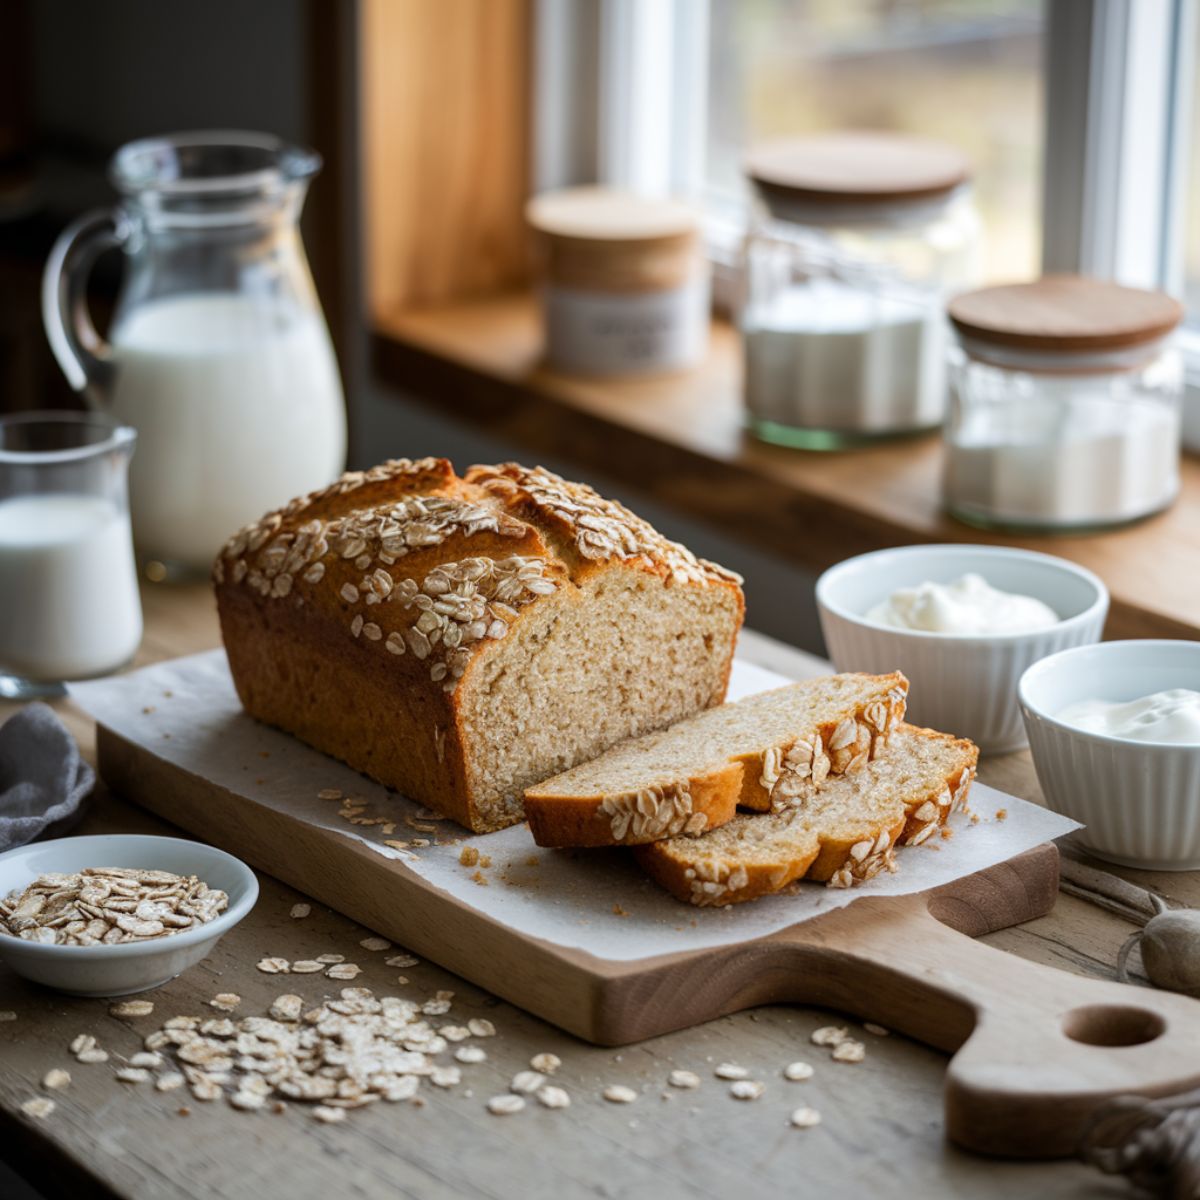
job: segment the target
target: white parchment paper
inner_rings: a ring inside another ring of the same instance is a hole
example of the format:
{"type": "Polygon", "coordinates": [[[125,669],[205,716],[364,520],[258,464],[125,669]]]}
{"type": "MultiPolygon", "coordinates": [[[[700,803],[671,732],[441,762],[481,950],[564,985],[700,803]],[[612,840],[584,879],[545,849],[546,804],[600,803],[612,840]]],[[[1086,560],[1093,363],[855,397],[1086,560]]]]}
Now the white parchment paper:
{"type": "MultiPolygon", "coordinates": [[[[161,663],[127,675],[70,685],[73,699],[99,722],[164,759],[257,803],[360,841],[387,858],[400,858],[425,880],[514,929],[610,960],[629,961],[673,951],[705,948],[763,936],[866,896],[924,891],[1002,861],[1078,827],[1074,821],[977,783],[971,789],[970,804],[981,819],[976,825],[961,815],[952,818],[954,837],[899,851],[900,872],[851,891],[802,884],[798,892],[722,909],[694,909],[675,900],[642,875],[624,851],[556,851],[537,848],[524,824],[490,835],[472,835],[448,820],[429,822],[425,810],[289,736],[251,720],[240,709],[222,650],[161,663]],[[425,838],[436,844],[401,852],[384,846],[380,826],[353,826],[337,815],[338,803],[316,797],[321,789],[336,789],[367,801],[367,815],[395,821],[394,840],[425,838]],[[476,881],[477,867],[464,867],[459,860],[464,845],[490,857],[486,887],[476,881]],[[414,830],[408,820],[436,824],[437,834],[414,830]]],[[[731,700],[786,683],[787,679],[747,662],[736,661],[730,688],[731,700]]]]}

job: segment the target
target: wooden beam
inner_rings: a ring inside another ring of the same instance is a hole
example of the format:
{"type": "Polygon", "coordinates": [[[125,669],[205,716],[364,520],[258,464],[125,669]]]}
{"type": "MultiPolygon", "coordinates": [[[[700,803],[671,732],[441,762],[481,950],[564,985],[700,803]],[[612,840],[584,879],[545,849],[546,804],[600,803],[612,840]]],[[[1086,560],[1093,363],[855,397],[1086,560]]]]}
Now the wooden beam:
{"type": "Polygon", "coordinates": [[[369,311],[377,314],[403,304],[436,302],[499,291],[528,278],[528,243],[522,214],[530,179],[531,0],[363,0],[361,45],[367,295],[369,311]]]}

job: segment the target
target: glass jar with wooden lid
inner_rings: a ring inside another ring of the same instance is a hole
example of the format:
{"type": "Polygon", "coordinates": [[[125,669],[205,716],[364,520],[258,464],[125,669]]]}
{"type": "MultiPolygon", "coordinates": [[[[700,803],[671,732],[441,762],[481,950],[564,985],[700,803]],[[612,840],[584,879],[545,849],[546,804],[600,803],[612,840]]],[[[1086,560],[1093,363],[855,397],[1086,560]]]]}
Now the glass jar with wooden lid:
{"type": "Polygon", "coordinates": [[[959,342],[951,354],[951,403],[945,433],[944,499],[950,514],[977,526],[1018,531],[1063,531],[1118,526],[1169,507],[1179,489],[1181,362],[1171,336],[1183,316],[1181,305],[1167,295],[1080,276],[1059,275],[1021,284],[986,288],[955,297],[947,308],[959,342]]]}
{"type": "Polygon", "coordinates": [[[703,359],[707,346],[709,318],[708,269],[696,214],[684,204],[598,187],[581,187],[540,194],[529,203],[526,216],[538,237],[543,279],[542,293],[548,365],[561,371],[592,376],[634,376],[676,371],[695,366],[703,359]]]}
{"type": "Polygon", "coordinates": [[[756,218],[744,246],[744,292],[740,315],[745,357],[745,401],[749,428],[763,440],[804,449],[833,449],[938,427],[946,411],[944,298],[977,282],[980,226],[970,198],[970,166],[959,150],[938,142],[894,133],[840,132],[763,145],[751,151],[745,168],[757,194],[756,218]]]}

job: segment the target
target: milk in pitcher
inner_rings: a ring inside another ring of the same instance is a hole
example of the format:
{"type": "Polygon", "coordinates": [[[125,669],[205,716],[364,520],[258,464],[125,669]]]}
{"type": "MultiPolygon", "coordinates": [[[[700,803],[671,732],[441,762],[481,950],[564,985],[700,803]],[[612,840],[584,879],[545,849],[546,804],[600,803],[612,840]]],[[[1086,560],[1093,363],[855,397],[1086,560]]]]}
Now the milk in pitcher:
{"type": "Polygon", "coordinates": [[[329,336],[320,312],[234,292],[182,294],[133,306],[112,332],[115,377],[109,407],[114,416],[138,430],[139,448],[131,466],[130,495],[135,543],[143,556],[206,571],[225,540],[240,527],[296,496],[330,482],[343,468],[346,446],[342,391],[329,336]]]}

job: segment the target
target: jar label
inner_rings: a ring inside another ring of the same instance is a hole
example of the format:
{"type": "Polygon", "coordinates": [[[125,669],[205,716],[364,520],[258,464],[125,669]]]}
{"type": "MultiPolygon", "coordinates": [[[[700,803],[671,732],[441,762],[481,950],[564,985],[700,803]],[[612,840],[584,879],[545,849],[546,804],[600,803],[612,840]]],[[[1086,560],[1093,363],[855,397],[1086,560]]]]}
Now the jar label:
{"type": "Polygon", "coordinates": [[[707,279],[697,277],[678,289],[631,293],[594,292],[550,286],[543,289],[548,359],[554,367],[571,372],[601,375],[648,373],[680,369],[697,364],[703,356],[707,342],[709,301],[707,279]]]}

